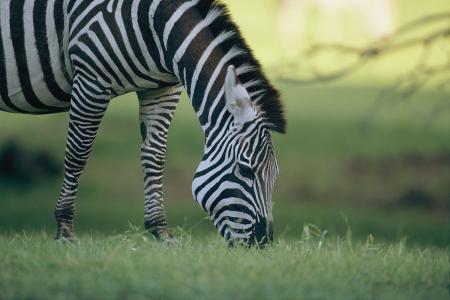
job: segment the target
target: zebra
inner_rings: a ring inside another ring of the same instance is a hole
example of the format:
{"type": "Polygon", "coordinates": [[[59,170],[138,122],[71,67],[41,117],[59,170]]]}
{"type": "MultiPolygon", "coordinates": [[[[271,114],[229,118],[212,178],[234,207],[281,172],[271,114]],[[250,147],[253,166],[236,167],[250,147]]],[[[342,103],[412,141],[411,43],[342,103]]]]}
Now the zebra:
{"type": "Polygon", "coordinates": [[[286,133],[286,122],[280,95],[267,78],[225,5],[217,0],[4,0],[0,2],[0,111],[40,115],[68,111],[69,120],[64,163],[64,176],[54,215],[57,225],[56,239],[72,241],[75,237],[73,221],[79,178],[89,158],[97,131],[111,99],[130,92],[136,92],[138,97],[141,141],[141,158],[145,182],[144,221],[145,228],[161,241],[172,238],[166,221],[163,198],[163,174],[168,130],[182,91],[186,90],[204,133],[204,155],[195,173],[192,183],[193,197],[208,215],[219,232],[229,243],[242,242],[249,245],[264,245],[273,240],[272,194],[274,183],[279,172],[272,142],[272,132],[286,133]]]}

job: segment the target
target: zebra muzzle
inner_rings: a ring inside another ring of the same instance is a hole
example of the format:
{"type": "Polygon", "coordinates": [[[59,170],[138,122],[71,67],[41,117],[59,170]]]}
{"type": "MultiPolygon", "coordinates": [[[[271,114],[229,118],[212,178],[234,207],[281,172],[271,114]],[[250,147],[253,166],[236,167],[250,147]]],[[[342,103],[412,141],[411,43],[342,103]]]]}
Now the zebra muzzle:
{"type": "Polygon", "coordinates": [[[265,218],[260,218],[260,220],[254,225],[253,234],[251,240],[251,244],[260,247],[264,247],[273,242],[273,222],[269,221],[265,218]]]}

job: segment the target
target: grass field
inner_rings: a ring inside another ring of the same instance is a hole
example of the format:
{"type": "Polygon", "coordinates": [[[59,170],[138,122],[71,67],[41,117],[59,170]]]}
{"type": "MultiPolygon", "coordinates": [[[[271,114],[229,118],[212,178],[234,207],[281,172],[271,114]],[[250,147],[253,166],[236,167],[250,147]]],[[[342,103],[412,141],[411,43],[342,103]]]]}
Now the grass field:
{"type": "Polygon", "coordinates": [[[23,235],[8,235],[0,237],[0,299],[347,299],[390,299],[394,300],[433,299],[448,299],[448,254],[445,250],[433,248],[424,249],[407,247],[403,242],[380,244],[371,242],[370,238],[365,242],[354,242],[349,234],[345,238],[329,239],[315,230],[294,242],[280,241],[265,250],[229,249],[220,238],[212,236],[205,237],[201,240],[192,240],[189,234],[178,234],[178,243],[171,245],[162,245],[136,231],[109,237],[83,235],[76,244],[59,244],[46,234],[23,235]]]}

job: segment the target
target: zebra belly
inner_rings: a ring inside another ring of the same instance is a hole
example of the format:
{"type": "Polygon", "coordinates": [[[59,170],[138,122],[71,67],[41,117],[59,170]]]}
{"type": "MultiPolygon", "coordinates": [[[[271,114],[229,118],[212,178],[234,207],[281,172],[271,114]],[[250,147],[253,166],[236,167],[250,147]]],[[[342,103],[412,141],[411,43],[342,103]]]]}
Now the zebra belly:
{"type": "Polygon", "coordinates": [[[64,30],[63,22],[57,18],[62,7],[63,1],[57,0],[38,1],[34,0],[17,1],[13,0],[0,0],[0,110],[12,112],[35,114],[44,114],[58,112],[67,110],[70,102],[71,80],[67,73],[63,56],[64,50],[61,42],[64,30]]]}
{"type": "MultiPolygon", "coordinates": [[[[31,83],[32,92],[37,96],[30,95],[30,91],[24,91],[20,86],[16,86],[15,89],[10,92],[8,96],[4,98],[0,95],[0,110],[10,112],[32,114],[50,114],[64,111],[68,111],[70,104],[70,97],[58,97],[54,95],[47,89],[46,82],[43,75],[34,79],[31,83]],[[32,103],[37,100],[47,108],[37,108],[32,103]]],[[[70,95],[72,89],[67,88],[64,92],[70,95]]],[[[62,71],[60,75],[62,77],[62,71]]],[[[54,75],[58,77],[58,74],[54,75]]]]}

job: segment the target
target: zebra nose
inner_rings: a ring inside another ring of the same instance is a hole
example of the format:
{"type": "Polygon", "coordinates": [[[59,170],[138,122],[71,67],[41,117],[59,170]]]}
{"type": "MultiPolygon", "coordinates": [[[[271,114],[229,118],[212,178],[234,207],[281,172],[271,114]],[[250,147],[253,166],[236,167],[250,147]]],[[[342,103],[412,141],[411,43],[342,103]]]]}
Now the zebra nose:
{"type": "Polygon", "coordinates": [[[273,240],[273,222],[268,220],[264,218],[261,218],[259,222],[255,223],[254,228],[252,243],[259,247],[265,247],[269,242],[270,244],[273,240]]]}
{"type": "Polygon", "coordinates": [[[272,242],[273,242],[273,221],[269,221],[268,229],[268,233],[269,241],[272,242]]]}

